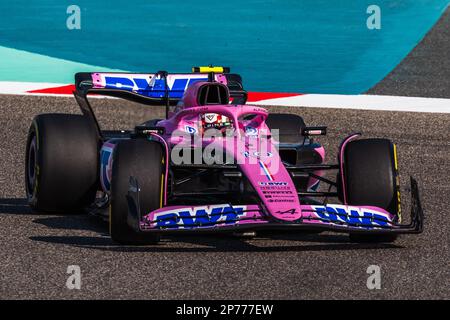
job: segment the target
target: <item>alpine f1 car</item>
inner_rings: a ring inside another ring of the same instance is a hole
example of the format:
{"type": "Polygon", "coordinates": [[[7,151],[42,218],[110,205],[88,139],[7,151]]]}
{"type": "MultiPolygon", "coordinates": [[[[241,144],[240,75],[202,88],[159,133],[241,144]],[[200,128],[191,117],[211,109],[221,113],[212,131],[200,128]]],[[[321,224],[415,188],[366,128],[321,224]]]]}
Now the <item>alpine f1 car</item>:
{"type": "Polygon", "coordinates": [[[264,229],[346,232],[353,241],[390,242],[400,234],[423,232],[423,215],[416,181],[411,177],[412,206],[409,224],[402,223],[396,147],[389,139],[363,139],[356,133],[344,138],[338,149],[337,163],[325,164],[325,148],[315,141],[317,135],[326,135],[326,127],[308,127],[300,116],[291,114],[269,114],[265,108],[246,104],[247,95],[239,75],[230,73],[229,67],[194,67],[192,73],[172,74],[162,71],[152,74],[110,73],[76,73],[74,97],[81,108],[82,114],[42,114],[35,117],[29,131],[26,150],[26,190],[29,203],[36,211],[71,212],[88,209],[92,212],[102,213],[109,222],[111,239],[121,244],[142,244],[156,242],[163,234],[191,232],[253,232],[264,229]],[[153,119],[136,126],[133,130],[105,131],[100,128],[88,99],[90,93],[119,97],[152,106],[166,106],[166,119],[153,119]],[[329,198],[336,199],[336,204],[328,203],[329,198]]]}

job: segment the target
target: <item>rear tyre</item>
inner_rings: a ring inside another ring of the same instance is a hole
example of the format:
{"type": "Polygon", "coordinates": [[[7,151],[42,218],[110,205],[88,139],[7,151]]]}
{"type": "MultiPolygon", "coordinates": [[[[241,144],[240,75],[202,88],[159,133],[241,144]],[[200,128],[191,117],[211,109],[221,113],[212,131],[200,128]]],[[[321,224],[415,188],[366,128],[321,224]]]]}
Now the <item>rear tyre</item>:
{"type": "Polygon", "coordinates": [[[279,130],[279,143],[298,143],[303,140],[302,131],[305,126],[306,126],[302,117],[297,115],[291,114],[270,114],[266,120],[266,124],[269,128],[271,130],[275,129],[279,130]]]}
{"type": "Polygon", "coordinates": [[[95,127],[83,115],[63,114],[43,114],[35,117],[30,127],[26,146],[25,179],[27,198],[30,205],[35,211],[52,212],[76,212],[94,202],[98,185],[98,138],[95,127]]]}
{"type": "Polygon", "coordinates": [[[118,143],[114,151],[113,158],[111,186],[111,198],[109,223],[110,227],[110,233],[112,240],[121,244],[134,245],[140,245],[156,243],[159,241],[159,236],[152,234],[135,232],[127,223],[128,209],[128,203],[127,199],[130,176],[134,176],[138,181],[140,190],[140,208],[141,214],[146,214],[162,206],[164,169],[163,171],[164,160],[163,151],[161,145],[154,141],[150,141],[143,139],[137,139],[135,140],[124,140],[118,143]]]}
{"type": "MultiPolygon", "coordinates": [[[[395,146],[390,140],[384,139],[362,139],[349,142],[344,151],[344,167],[345,185],[347,197],[347,201],[349,205],[363,205],[379,207],[396,216],[397,223],[400,219],[400,200],[397,174],[396,153],[395,146]]],[[[356,234],[350,234],[350,240],[356,242],[392,242],[396,239],[397,235],[393,234],[383,235],[378,235],[356,234]]]]}

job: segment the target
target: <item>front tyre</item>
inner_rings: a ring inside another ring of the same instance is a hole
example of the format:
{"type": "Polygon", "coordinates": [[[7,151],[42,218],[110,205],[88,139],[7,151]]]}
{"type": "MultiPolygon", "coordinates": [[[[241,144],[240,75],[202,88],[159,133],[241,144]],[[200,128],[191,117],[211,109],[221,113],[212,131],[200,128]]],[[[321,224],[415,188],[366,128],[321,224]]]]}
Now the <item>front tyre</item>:
{"type": "Polygon", "coordinates": [[[114,150],[112,170],[111,190],[110,216],[109,221],[111,238],[117,243],[131,245],[139,245],[155,243],[159,241],[159,236],[147,233],[137,233],[129,226],[127,221],[128,213],[128,203],[127,199],[130,176],[134,176],[139,182],[140,196],[140,211],[143,215],[161,207],[163,198],[164,164],[164,159],[162,146],[157,142],[144,139],[137,139],[135,140],[124,140],[118,143],[114,150]]]}
{"type": "MultiPolygon", "coordinates": [[[[348,205],[358,205],[375,206],[383,209],[396,216],[396,222],[400,222],[401,218],[400,213],[400,196],[398,182],[397,161],[395,145],[389,139],[362,139],[349,142],[345,148],[344,153],[344,167],[345,187],[348,205]]],[[[393,242],[398,235],[394,234],[372,235],[355,233],[350,235],[350,240],[356,242],[393,242]]]]}

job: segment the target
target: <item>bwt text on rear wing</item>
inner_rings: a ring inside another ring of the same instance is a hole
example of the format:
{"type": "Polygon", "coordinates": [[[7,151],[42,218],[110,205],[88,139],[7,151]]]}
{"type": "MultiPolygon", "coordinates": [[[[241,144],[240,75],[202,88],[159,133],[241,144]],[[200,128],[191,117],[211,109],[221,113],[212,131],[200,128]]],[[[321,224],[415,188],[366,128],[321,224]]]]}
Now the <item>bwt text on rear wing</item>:
{"type": "Polygon", "coordinates": [[[121,98],[149,105],[160,105],[165,103],[167,98],[169,105],[175,105],[182,97],[187,88],[194,83],[200,81],[208,81],[212,76],[214,81],[220,82],[228,87],[233,103],[240,104],[245,104],[247,97],[247,92],[243,89],[241,76],[237,74],[225,73],[215,73],[211,74],[199,73],[178,73],[170,74],[164,71],[161,71],[153,74],[135,73],[77,73],[75,76],[76,93],[84,97],[89,93],[93,93],[121,98]]]}

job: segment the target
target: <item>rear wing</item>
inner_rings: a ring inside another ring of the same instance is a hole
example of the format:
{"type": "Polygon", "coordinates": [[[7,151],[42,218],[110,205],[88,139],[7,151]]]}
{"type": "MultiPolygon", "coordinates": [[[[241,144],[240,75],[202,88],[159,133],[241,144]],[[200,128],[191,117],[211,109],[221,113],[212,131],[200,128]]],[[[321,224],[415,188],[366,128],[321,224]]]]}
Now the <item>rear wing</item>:
{"type": "Polygon", "coordinates": [[[184,93],[188,86],[199,81],[216,81],[222,83],[228,87],[233,103],[240,104],[245,104],[247,97],[247,92],[243,89],[241,76],[237,74],[225,73],[201,73],[200,68],[192,68],[197,72],[191,73],[177,73],[169,74],[164,71],[152,74],[136,73],[88,73],[84,72],[75,74],[75,84],[78,95],[85,96],[90,93],[117,97],[148,105],[161,105],[165,104],[174,105],[182,98],[184,93]]]}
{"type": "Polygon", "coordinates": [[[194,83],[200,81],[216,81],[225,85],[228,87],[231,99],[233,104],[245,104],[247,99],[247,92],[243,89],[241,76],[237,74],[231,74],[229,68],[225,67],[218,67],[208,66],[206,67],[196,67],[192,68],[192,73],[176,73],[170,74],[164,70],[153,74],[135,73],[122,73],[84,72],[75,74],[75,87],[74,96],[84,116],[86,116],[96,129],[98,137],[101,141],[104,138],[101,129],[90,104],[87,97],[88,93],[92,93],[121,98],[148,105],[165,105],[166,115],[168,119],[170,105],[175,105],[181,100],[187,88],[194,83]]]}

